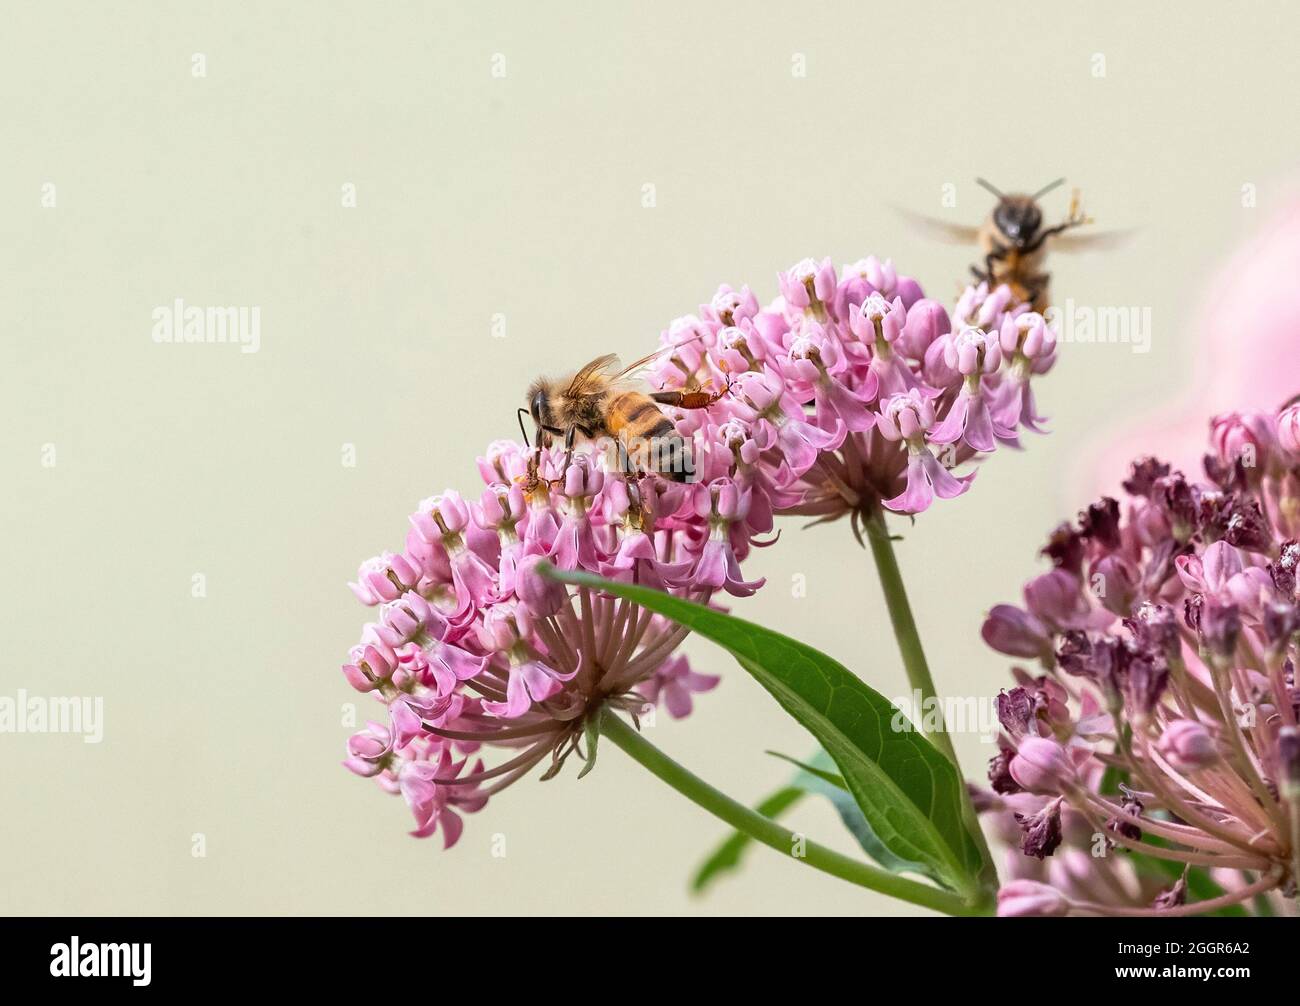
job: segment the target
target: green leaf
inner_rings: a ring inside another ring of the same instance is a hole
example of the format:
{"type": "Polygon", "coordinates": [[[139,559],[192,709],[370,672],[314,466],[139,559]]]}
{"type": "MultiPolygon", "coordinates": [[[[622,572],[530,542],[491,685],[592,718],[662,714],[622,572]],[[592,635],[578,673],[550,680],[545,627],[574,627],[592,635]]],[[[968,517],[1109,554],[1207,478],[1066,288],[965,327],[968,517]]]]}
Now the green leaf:
{"type": "Polygon", "coordinates": [[[922,873],[942,882],[943,878],[933,874],[925,863],[908,860],[898,856],[877,836],[854,798],[842,776],[830,770],[835,767],[833,760],[823,751],[819,750],[809,764],[776,752],[768,752],[800,768],[790,785],[825,796],[832,804],[844,825],[865,853],[880,865],[894,873],[922,873]]]}
{"type": "Polygon", "coordinates": [[[603,590],[666,616],[724,647],[789,713],[814,735],[834,762],[872,830],[886,849],[900,860],[923,865],[926,873],[953,889],[969,893],[977,890],[977,876],[983,867],[981,853],[963,824],[961,780],[953,764],[916,730],[890,702],[828,656],[807,645],[763,627],[647,587],[604,580],[589,573],[547,569],[547,573],[561,581],[603,590]]]}
{"type": "MultiPolygon", "coordinates": [[[[739,867],[743,854],[754,841],[748,834],[736,831],[715,850],[698,868],[691,881],[692,893],[701,893],[721,875],[735,870],[739,867]]],[[[796,786],[788,786],[775,792],[755,806],[755,811],[763,816],[774,819],[802,799],[806,791],[796,786]]]]}
{"type": "MultiPolygon", "coordinates": [[[[809,763],[804,763],[778,752],[768,752],[796,766],[798,770],[787,787],[776,791],[754,808],[756,812],[774,819],[806,795],[812,794],[824,796],[830,801],[846,828],[866,853],[878,863],[893,872],[925,872],[924,865],[903,860],[893,855],[874,833],[841,776],[836,773],[833,760],[820,748],[809,763]]],[[[753,840],[738,830],[721,844],[701,865],[692,879],[692,891],[699,894],[720,875],[738,868],[743,853],[753,840]]]]}

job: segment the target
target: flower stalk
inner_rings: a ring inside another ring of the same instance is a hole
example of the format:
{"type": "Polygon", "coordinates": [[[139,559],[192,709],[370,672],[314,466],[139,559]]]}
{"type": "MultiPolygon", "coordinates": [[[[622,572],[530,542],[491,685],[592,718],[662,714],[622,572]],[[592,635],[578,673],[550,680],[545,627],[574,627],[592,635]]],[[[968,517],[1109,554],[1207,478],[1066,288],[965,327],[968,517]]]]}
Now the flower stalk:
{"type": "MultiPolygon", "coordinates": [[[[924,704],[938,703],[937,692],[911,608],[882,508],[875,506],[864,516],[863,521],[893,628],[910,686],[921,695],[924,704]]],[[[996,887],[997,880],[990,853],[968,787],[962,786],[962,810],[965,826],[977,843],[985,866],[980,879],[987,886],[996,887]]],[[[962,771],[939,706],[938,727],[928,734],[961,775],[962,771]]]]}
{"type": "MultiPolygon", "coordinates": [[[[910,686],[921,695],[923,701],[929,704],[937,700],[937,694],[897,561],[882,509],[874,506],[863,521],[893,628],[910,686]]],[[[938,725],[930,734],[931,738],[956,766],[957,759],[941,713],[938,719],[938,725]]]]}

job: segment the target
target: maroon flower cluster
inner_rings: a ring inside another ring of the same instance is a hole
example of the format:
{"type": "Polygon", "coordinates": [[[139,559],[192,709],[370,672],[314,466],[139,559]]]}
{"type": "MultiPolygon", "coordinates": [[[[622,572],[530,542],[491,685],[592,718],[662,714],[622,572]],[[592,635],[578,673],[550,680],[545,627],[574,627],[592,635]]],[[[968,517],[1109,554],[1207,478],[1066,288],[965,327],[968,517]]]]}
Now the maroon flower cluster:
{"type": "Polygon", "coordinates": [[[1300,625],[1300,405],[1276,413],[1232,413],[1213,420],[1205,481],[1196,482],[1151,457],[1138,461],[1124,484],[1125,500],[1103,499],[1054,532],[1044,551],[1053,568],[1025,585],[1023,607],[998,605],[983,624],[984,640],[1003,653],[1039,663],[1038,672],[1016,668],[1017,685],[997,699],[1004,734],[989,770],[993,793],[983,799],[1021,849],[1000,902],[1003,914],[1132,914],[1207,911],[1273,891],[1294,894],[1300,854],[1300,697],[1295,676],[1300,625]],[[1223,893],[1186,905],[1186,880],[1161,882],[1111,850],[1137,850],[1186,870],[1202,869],[1223,893]]]}

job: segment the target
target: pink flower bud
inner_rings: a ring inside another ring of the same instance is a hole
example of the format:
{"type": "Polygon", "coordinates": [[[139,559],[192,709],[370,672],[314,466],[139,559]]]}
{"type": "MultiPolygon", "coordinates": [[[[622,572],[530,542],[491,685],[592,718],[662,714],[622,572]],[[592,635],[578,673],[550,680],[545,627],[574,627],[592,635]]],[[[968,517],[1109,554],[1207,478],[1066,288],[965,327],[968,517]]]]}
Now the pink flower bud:
{"type": "Polygon", "coordinates": [[[982,636],[986,643],[996,650],[1007,655],[1028,658],[1042,658],[1052,654],[1052,642],[1046,628],[1036,617],[1018,607],[1002,604],[991,609],[981,629],[982,636]]]}
{"type": "Polygon", "coordinates": [[[887,294],[892,293],[897,285],[898,279],[897,273],[891,259],[887,259],[883,262],[873,254],[844,268],[845,277],[859,277],[866,280],[875,289],[887,294]]]}
{"type": "Polygon", "coordinates": [[[1280,792],[1284,798],[1293,802],[1300,799],[1300,732],[1294,727],[1284,727],[1279,730],[1276,744],[1280,792]]]}
{"type": "Polygon", "coordinates": [[[521,560],[517,569],[515,590],[518,597],[534,616],[545,617],[557,614],[568,601],[568,595],[564,584],[545,575],[538,567],[550,565],[544,557],[532,555],[521,560]]]}
{"type": "Polygon", "coordinates": [[[1092,567],[1090,578],[1091,587],[1101,604],[1108,610],[1123,617],[1128,617],[1132,612],[1132,607],[1137,595],[1139,584],[1139,574],[1131,562],[1119,555],[1113,554],[1102,558],[1092,567]]]}
{"type": "Polygon", "coordinates": [[[1257,411],[1223,413],[1213,419],[1211,425],[1211,441],[1220,461],[1227,466],[1240,461],[1248,474],[1256,473],[1262,474],[1267,467],[1277,443],[1277,437],[1273,417],[1257,411]]]}
{"type": "Polygon", "coordinates": [[[1040,575],[1029,581],[1023,589],[1025,601],[1030,612],[1050,625],[1064,627],[1075,627],[1081,613],[1086,613],[1087,603],[1083,596],[1079,579],[1062,569],[1056,569],[1040,575]]]}
{"type": "Polygon", "coordinates": [[[1201,722],[1185,719],[1179,719],[1166,724],[1157,743],[1157,751],[1179,772],[1189,772],[1208,766],[1218,759],[1217,747],[1210,731],[1201,722]]]}
{"type": "Polygon", "coordinates": [[[929,347],[937,339],[951,331],[951,324],[946,310],[936,301],[922,298],[907,313],[901,340],[901,347],[905,353],[914,358],[922,358],[929,347]]]}
{"type": "Polygon", "coordinates": [[[1290,455],[1292,462],[1300,462],[1300,402],[1284,409],[1277,418],[1277,434],[1279,445],[1290,455]]]}
{"type": "Polygon", "coordinates": [[[511,607],[496,606],[486,611],[483,616],[482,623],[478,628],[477,633],[482,645],[488,649],[500,651],[508,650],[520,639],[515,614],[511,607]]]}
{"type": "Polygon", "coordinates": [[[1066,753],[1059,743],[1045,738],[1026,737],[1020,744],[1009,766],[1010,775],[1023,788],[1031,792],[1043,794],[1058,794],[1074,776],[1074,770],[1066,753]]]}

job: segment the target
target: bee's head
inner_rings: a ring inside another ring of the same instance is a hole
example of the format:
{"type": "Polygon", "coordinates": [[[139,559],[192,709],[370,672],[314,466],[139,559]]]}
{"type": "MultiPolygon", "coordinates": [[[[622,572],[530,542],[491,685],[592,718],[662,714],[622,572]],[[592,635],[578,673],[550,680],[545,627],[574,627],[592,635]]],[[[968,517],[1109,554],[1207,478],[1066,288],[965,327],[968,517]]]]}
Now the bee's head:
{"type": "Polygon", "coordinates": [[[1001,235],[1016,246],[1023,246],[1032,240],[1042,226],[1042,213],[1033,198],[1024,196],[1003,196],[995,209],[993,217],[994,223],[1001,235]]]}
{"type": "Polygon", "coordinates": [[[1042,225],[1042,215],[1038,205],[1038,199],[1065,182],[1064,178],[1057,179],[1031,195],[1007,195],[980,177],[975,182],[998,198],[998,202],[993,215],[993,222],[1000,234],[1015,246],[1022,247],[1031,242],[1038,233],[1042,225]]]}
{"type": "Polygon", "coordinates": [[[546,381],[538,378],[530,384],[524,396],[524,401],[528,406],[528,412],[538,426],[545,426],[550,412],[550,396],[546,392],[546,381]]]}
{"type": "Polygon", "coordinates": [[[550,398],[546,383],[543,379],[537,379],[528,389],[525,399],[529,413],[533,421],[535,430],[540,433],[548,427],[552,426],[550,398]]]}

